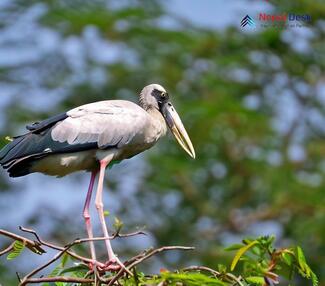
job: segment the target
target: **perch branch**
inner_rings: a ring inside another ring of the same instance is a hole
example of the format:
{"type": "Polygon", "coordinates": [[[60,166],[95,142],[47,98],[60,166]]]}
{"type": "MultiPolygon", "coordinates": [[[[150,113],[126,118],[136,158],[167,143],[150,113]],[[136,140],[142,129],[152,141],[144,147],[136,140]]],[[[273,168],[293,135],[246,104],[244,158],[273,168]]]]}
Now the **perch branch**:
{"type": "MultiPolygon", "coordinates": [[[[36,284],[48,282],[60,282],[79,283],[90,283],[94,282],[94,279],[87,279],[83,278],[69,277],[58,276],[56,277],[51,277],[33,278],[29,278],[27,283],[30,284],[36,284]]],[[[27,285],[25,284],[20,284],[23,285],[27,285]]]]}
{"type": "MultiPolygon", "coordinates": [[[[90,239],[89,238],[81,239],[77,239],[74,241],[74,245],[83,243],[91,241],[99,241],[108,239],[123,238],[139,235],[145,235],[147,234],[142,231],[138,231],[126,234],[121,234],[117,232],[115,233],[110,237],[98,237],[90,239]]],[[[63,251],[64,251],[64,247],[61,247],[50,243],[41,239],[35,230],[27,228],[20,226],[19,228],[21,231],[29,233],[34,235],[37,240],[40,244],[56,250],[63,251]]],[[[67,250],[66,253],[75,258],[85,263],[94,263],[92,259],[81,256],[70,250],[67,250]]],[[[97,266],[105,266],[101,264],[97,266]]]]}
{"type": "MultiPolygon", "coordinates": [[[[194,247],[176,246],[166,246],[160,248],[154,249],[150,249],[141,253],[138,255],[125,262],[124,264],[126,268],[130,270],[140,263],[156,254],[166,251],[175,250],[192,250],[196,249],[194,247]]],[[[108,286],[109,286],[113,285],[118,279],[122,277],[125,272],[123,268],[119,270],[119,272],[109,281],[108,286]]]]}
{"type": "Polygon", "coordinates": [[[44,264],[35,269],[28,274],[24,277],[19,285],[19,286],[23,286],[29,283],[29,278],[31,278],[31,277],[39,272],[59,259],[65,252],[75,244],[73,242],[65,247],[63,251],[61,251],[54,256],[54,257],[44,264]]]}
{"type": "MultiPolygon", "coordinates": [[[[135,266],[155,255],[165,251],[176,250],[193,250],[193,247],[177,246],[167,246],[155,249],[146,250],[128,260],[124,263],[125,267],[120,269],[115,275],[108,278],[102,277],[98,271],[89,271],[87,275],[83,278],[67,277],[44,277],[36,278],[35,275],[57,261],[61,257],[66,253],[71,256],[84,263],[95,263],[89,258],[80,256],[70,250],[73,246],[91,241],[96,241],[119,238],[129,237],[137,235],[147,235],[142,231],[138,231],[126,234],[122,234],[118,232],[114,233],[112,236],[106,237],[97,237],[90,239],[86,238],[82,239],[77,239],[63,248],[43,240],[40,237],[34,230],[22,227],[18,227],[22,231],[34,235],[36,240],[34,241],[19,235],[0,229],[0,235],[3,235],[12,239],[21,241],[31,250],[39,254],[45,253],[43,247],[47,247],[59,251],[55,256],[45,263],[33,270],[24,277],[22,278],[19,277],[20,286],[25,286],[28,284],[33,284],[49,282],[60,282],[83,283],[92,283],[96,281],[96,279],[100,286],[103,282],[108,285],[112,285],[118,281],[123,275],[133,275],[132,270],[135,270],[135,266]],[[94,272],[95,278],[87,278],[90,274],[94,272]]],[[[1,252],[0,255],[10,252],[14,246],[14,242],[1,252]]],[[[99,262],[95,262],[98,267],[100,268],[105,265],[99,262]]]]}

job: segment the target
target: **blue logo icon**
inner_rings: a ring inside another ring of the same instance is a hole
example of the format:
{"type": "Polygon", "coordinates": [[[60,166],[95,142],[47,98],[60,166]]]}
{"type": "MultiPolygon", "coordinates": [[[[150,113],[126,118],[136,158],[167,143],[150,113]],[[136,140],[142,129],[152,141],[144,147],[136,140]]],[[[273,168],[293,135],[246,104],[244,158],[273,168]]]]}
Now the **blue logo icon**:
{"type": "Polygon", "coordinates": [[[248,15],[246,15],[241,21],[241,26],[244,27],[247,25],[252,26],[250,27],[255,27],[255,23],[253,19],[248,15]]]}

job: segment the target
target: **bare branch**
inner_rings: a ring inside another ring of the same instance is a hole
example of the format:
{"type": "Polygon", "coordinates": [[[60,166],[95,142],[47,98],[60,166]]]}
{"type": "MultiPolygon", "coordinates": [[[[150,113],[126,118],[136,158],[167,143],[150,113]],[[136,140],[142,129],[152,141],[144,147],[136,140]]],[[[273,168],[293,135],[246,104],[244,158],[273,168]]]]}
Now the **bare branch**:
{"type": "Polygon", "coordinates": [[[118,232],[113,233],[112,238],[112,239],[119,238],[123,238],[130,237],[138,235],[146,235],[148,234],[143,231],[137,231],[130,233],[126,234],[122,234],[118,232]]]}
{"type": "Polygon", "coordinates": [[[191,266],[189,267],[184,268],[181,270],[185,272],[192,271],[202,271],[211,273],[211,274],[217,278],[219,278],[223,276],[228,280],[231,282],[235,282],[234,286],[235,285],[245,286],[241,283],[241,277],[237,277],[234,275],[230,273],[221,273],[215,270],[208,267],[202,266],[191,266]]]}
{"type": "Polygon", "coordinates": [[[0,229],[0,235],[3,235],[7,237],[11,238],[15,240],[21,241],[25,246],[35,253],[40,254],[46,253],[47,252],[43,249],[38,241],[33,241],[24,237],[18,235],[4,230],[2,229],[0,229]]]}
{"type": "MultiPolygon", "coordinates": [[[[150,249],[146,251],[145,251],[138,255],[132,258],[124,263],[127,269],[129,269],[129,270],[133,268],[140,263],[156,254],[166,251],[175,250],[192,250],[196,249],[194,247],[176,246],[167,246],[155,249],[150,249]]],[[[125,272],[123,268],[119,270],[119,272],[109,281],[108,286],[109,286],[113,285],[118,279],[122,277],[125,272]]]]}
{"type": "MultiPolygon", "coordinates": [[[[193,247],[177,246],[167,246],[155,249],[151,249],[144,251],[128,260],[124,263],[125,267],[121,268],[115,275],[105,279],[102,275],[106,271],[88,271],[87,275],[83,278],[67,277],[44,277],[38,278],[32,277],[47,267],[55,262],[66,253],[71,256],[84,263],[90,263],[96,265],[95,269],[105,269],[105,264],[93,260],[89,258],[80,256],[69,249],[75,245],[91,241],[96,241],[134,236],[137,235],[145,235],[145,233],[141,231],[125,234],[115,233],[111,236],[107,237],[96,237],[91,239],[87,238],[74,240],[73,242],[64,247],[58,246],[43,240],[40,237],[34,230],[22,227],[19,227],[21,231],[34,235],[36,239],[35,241],[31,240],[19,235],[0,229],[0,234],[22,242],[31,250],[39,254],[45,252],[43,246],[59,251],[54,257],[42,265],[33,270],[21,279],[19,276],[20,286],[25,286],[28,284],[32,284],[48,282],[61,282],[84,283],[94,283],[100,285],[104,283],[108,285],[112,285],[118,281],[123,275],[129,275],[133,276],[131,270],[135,270],[135,266],[147,259],[155,255],[164,251],[175,250],[193,250],[193,247]],[[92,274],[96,275],[93,279],[88,276],[92,274]]],[[[2,251],[0,253],[2,255],[12,250],[14,246],[14,241],[12,244],[2,251]]]]}
{"type": "Polygon", "coordinates": [[[44,264],[35,269],[28,274],[24,277],[19,285],[19,286],[23,286],[29,283],[29,278],[30,278],[34,275],[42,270],[56,261],[70,248],[75,244],[71,243],[65,247],[63,251],[61,251],[58,253],[50,260],[44,264]]]}
{"type": "Polygon", "coordinates": [[[138,232],[135,232],[127,234],[120,234],[118,233],[108,237],[98,237],[92,238],[76,239],[75,242],[77,244],[79,244],[92,241],[110,240],[112,240],[116,238],[124,238],[139,235],[146,235],[145,233],[141,231],[136,231],[138,232]]]}
{"type": "Polygon", "coordinates": [[[192,271],[201,271],[208,272],[212,274],[216,277],[218,277],[222,274],[221,273],[217,271],[207,267],[203,266],[191,266],[189,267],[184,268],[181,270],[185,272],[192,271]]]}
{"type": "Polygon", "coordinates": [[[12,242],[8,247],[1,251],[0,252],[0,256],[1,256],[11,251],[12,250],[13,250],[15,242],[12,242]]]}
{"type": "MultiPolygon", "coordinates": [[[[19,229],[25,232],[33,234],[36,238],[37,240],[40,244],[48,247],[55,250],[64,251],[65,248],[63,247],[58,246],[43,240],[42,240],[36,232],[35,230],[26,228],[21,226],[20,225],[19,229]]],[[[93,263],[97,263],[92,260],[92,259],[85,257],[81,256],[70,250],[67,250],[66,253],[70,255],[70,256],[87,264],[93,263]]],[[[76,239],[74,242],[74,244],[82,243],[87,241],[87,239],[83,240],[85,241],[78,242],[76,239]]],[[[103,240],[107,238],[105,238],[100,238],[97,240],[103,240]]],[[[98,262],[98,266],[103,266],[103,264],[99,264],[98,262]]],[[[96,240],[97,238],[93,239],[96,240]]]]}
{"type": "Polygon", "coordinates": [[[31,284],[35,284],[49,282],[61,282],[80,283],[93,283],[94,281],[94,279],[90,279],[82,278],[70,277],[58,276],[56,277],[50,277],[34,278],[30,278],[25,281],[25,284],[19,284],[22,285],[31,284]]]}
{"type": "Polygon", "coordinates": [[[21,231],[33,234],[39,243],[43,243],[42,242],[40,238],[36,232],[37,231],[32,230],[34,229],[30,229],[20,226],[19,227],[19,228],[21,231]]]}
{"type": "Polygon", "coordinates": [[[151,250],[146,253],[144,253],[142,257],[137,258],[136,261],[135,261],[128,265],[129,270],[130,269],[134,267],[145,260],[146,260],[156,254],[158,254],[165,251],[176,250],[185,250],[183,251],[194,250],[195,248],[195,247],[177,246],[166,246],[151,250]]]}

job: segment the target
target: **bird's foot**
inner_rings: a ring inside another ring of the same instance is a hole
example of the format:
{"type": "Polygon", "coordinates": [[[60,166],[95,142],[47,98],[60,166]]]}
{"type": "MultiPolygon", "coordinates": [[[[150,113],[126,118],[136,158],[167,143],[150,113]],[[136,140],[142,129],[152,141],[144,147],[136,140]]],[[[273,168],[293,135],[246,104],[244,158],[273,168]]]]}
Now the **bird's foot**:
{"type": "Polygon", "coordinates": [[[105,264],[100,262],[96,260],[93,260],[88,263],[89,269],[93,271],[95,268],[100,269],[105,268],[105,264]]]}
{"type": "Polygon", "coordinates": [[[126,270],[124,271],[126,272],[132,276],[134,276],[116,256],[112,258],[103,265],[105,265],[102,269],[100,266],[99,270],[102,271],[107,271],[116,272],[121,270],[122,269],[126,270]]]}
{"type": "Polygon", "coordinates": [[[106,271],[110,271],[114,272],[118,271],[122,268],[125,268],[123,264],[116,258],[112,259],[108,261],[104,264],[104,269],[102,269],[106,271]]]}

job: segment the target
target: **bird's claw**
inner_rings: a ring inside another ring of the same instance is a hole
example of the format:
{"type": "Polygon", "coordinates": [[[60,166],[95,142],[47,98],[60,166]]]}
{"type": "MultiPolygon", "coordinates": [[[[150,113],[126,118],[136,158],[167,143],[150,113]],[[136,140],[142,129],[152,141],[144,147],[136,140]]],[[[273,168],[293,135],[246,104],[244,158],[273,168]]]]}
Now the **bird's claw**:
{"type": "Polygon", "coordinates": [[[101,265],[98,265],[97,268],[100,272],[110,271],[113,272],[119,271],[121,268],[125,268],[125,267],[119,260],[115,259],[112,259],[101,265]]]}
{"type": "Polygon", "coordinates": [[[115,272],[116,272],[123,268],[126,269],[126,268],[122,262],[121,262],[116,258],[110,260],[105,263],[102,263],[96,260],[88,263],[88,266],[91,271],[94,271],[95,267],[100,273],[108,271],[115,272]]]}
{"type": "Polygon", "coordinates": [[[105,270],[110,271],[117,271],[121,269],[122,267],[119,262],[118,260],[114,259],[112,260],[110,260],[105,263],[105,270]]]}
{"type": "Polygon", "coordinates": [[[105,267],[105,264],[102,263],[96,260],[90,262],[89,261],[88,266],[91,271],[94,271],[95,268],[100,269],[105,267]]]}

